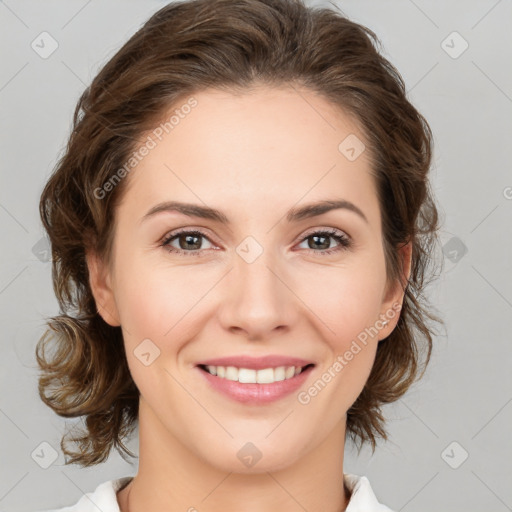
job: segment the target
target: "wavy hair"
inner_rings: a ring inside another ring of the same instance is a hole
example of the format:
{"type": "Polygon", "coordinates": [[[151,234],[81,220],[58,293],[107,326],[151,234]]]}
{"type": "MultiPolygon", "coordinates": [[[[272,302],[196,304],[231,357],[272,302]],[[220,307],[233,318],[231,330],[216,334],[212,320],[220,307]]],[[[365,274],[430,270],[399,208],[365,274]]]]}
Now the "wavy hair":
{"type": "Polygon", "coordinates": [[[434,251],[438,237],[438,213],[428,179],[433,139],[428,123],[407,99],[403,80],[394,66],[379,53],[380,42],[372,31],[329,8],[307,7],[302,0],[196,0],[171,3],[154,13],[102,68],[78,100],[67,146],[45,186],[40,199],[40,215],[51,244],[53,287],[60,306],[59,314],[48,319],[48,328],[37,344],[36,356],[40,371],[38,388],[41,399],[61,417],[81,417],[86,424],[77,432],[68,431],[61,439],[61,449],[71,463],[89,466],[106,461],[112,448],[135,457],[122,442],[135,429],[138,417],[139,392],[131,376],[124,350],[121,328],[108,325],[98,313],[89,283],[86,248],[92,248],[109,262],[114,232],[114,215],[127,183],[125,178],[105,194],[96,192],[129,160],[145,132],[155,127],[174,104],[197,91],[214,88],[241,93],[256,85],[296,85],[319,94],[357,120],[366,136],[371,157],[371,170],[377,185],[388,282],[400,281],[405,293],[398,324],[387,338],[379,342],[372,371],[359,397],[347,412],[346,434],[360,447],[369,441],[374,452],[377,438],[388,439],[381,407],[400,398],[417,378],[423,375],[432,352],[433,322],[445,323],[432,313],[424,288],[435,275],[434,251]],[[410,241],[412,245],[412,262],[409,280],[405,283],[398,249],[410,241]]]}

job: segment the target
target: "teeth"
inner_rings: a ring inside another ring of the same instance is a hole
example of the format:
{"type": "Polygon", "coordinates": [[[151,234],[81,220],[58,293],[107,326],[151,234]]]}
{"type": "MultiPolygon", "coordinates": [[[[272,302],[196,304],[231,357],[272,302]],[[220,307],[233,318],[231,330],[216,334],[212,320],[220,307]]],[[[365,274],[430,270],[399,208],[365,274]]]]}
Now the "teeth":
{"type": "Polygon", "coordinates": [[[274,377],[274,381],[280,381],[285,380],[286,375],[285,374],[285,367],[278,367],[273,370],[274,377]]]}
{"type": "Polygon", "coordinates": [[[301,373],[302,369],[300,366],[279,367],[273,368],[267,368],[259,370],[243,368],[238,368],[231,366],[226,367],[220,366],[209,366],[211,365],[205,367],[209,373],[218,377],[242,383],[256,383],[267,384],[291,378],[301,373]]]}
{"type": "MultiPolygon", "coordinates": [[[[253,370],[255,379],[257,383],[271,383],[275,381],[274,369],[270,368],[266,369],[258,370],[259,371],[253,370]]],[[[242,382],[242,373],[246,370],[241,369],[239,373],[239,381],[242,382]]]]}
{"type": "Polygon", "coordinates": [[[257,371],[253,369],[249,369],[241,368],[238,371],[238,381],[242,383],[254,383],[258,382],[257,379],[257,371]]]}
{"type": "Polygon", "coordinates": [[[228,366],[227,368],[226,366],[225,378],[229,380],[236,381],[238,380],[238,370],[237,368],[232,366],[228,366]]]}

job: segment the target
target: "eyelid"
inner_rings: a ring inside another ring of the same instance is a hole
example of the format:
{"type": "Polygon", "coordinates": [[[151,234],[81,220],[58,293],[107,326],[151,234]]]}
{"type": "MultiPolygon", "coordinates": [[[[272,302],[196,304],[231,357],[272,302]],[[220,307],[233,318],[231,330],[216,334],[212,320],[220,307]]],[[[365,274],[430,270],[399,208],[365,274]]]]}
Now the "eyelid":
{"type": "MultiPolygon", "coordinates": [[[[184,226],[186,227],[177,228],[168,232],[160,239],[158,243],[162,244],[175,236],[184,232],[199,232],[212,243],[219,246],[222,245],[213,240],[211,235],[205,231],[206,228],[191,226],[184,226]]],[[[301,242],[310,235],[320,232],[334,232],[345,237],[349,240],[352,241],[351,235],[345,231],[331,226],[317,226],[309,229],[299,235],[293,243],[294,244],[301,242]]]]}
{"type": "Polygon", "coordinates": [[[216,242],[215,241],[215,237],[211,235],[207,229],[202,227],[190,226],[185,226],[166,232],[164,236],[160,239],[158,243],[162,244],[174,237],[184,232],[188,233],[189,232],[195,232],[199,233],[206,238],[213,244],[218,246],[222,245],[216,242]]]}
{"type": "MultiPolygon", "coordinates": [[[[158,245],[166,249],[169,253],[173,253],[179,256],[203,256],[211,250],[219,250],[218,246],[223,247],[212,239],[210,235],[206,233],[204,228],[189,226],[178,228],[167,233],[160,241],[158,245]],[[182,249],[174,248],[170,245],[171,240],[183,234],[190,234],[192,233],[197,234],[206,239],[216,247],[205,249],[200,249],[188,251],[182,249]]],[[[342,251],[353,250],[354,242],[351,236],[343,230],[333,227],[320,227],[316,226],[302,233],[298,239],[294,242],[294,246],[298,244],[303,243],[310,237],[316,234],[320,234],[336,240],[337,245],[332,248],[317,251],[309,248],[305,249],[306,252],[316,254],[319,256],[328,256],[342,251]]]]}
{"type": "Polygon", "coordinates": [[[331,226],[318,226],[312,228],[301,234],[297,240],[299,242],[303,241],[307,237],[319,232],[323,232],[334,233],[342,236],[346,238],[352,242],[352,237],[345,231],[335,227],[331,226]]]}

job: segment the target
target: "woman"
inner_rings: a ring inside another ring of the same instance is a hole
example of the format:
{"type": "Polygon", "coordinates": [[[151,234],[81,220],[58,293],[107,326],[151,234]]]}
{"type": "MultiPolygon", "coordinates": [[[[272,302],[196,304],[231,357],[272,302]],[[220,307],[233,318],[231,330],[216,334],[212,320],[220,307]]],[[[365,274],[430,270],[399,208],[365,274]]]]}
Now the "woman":
{"type": "Polygon", "coordinates": [[[384,511],[365,477],[343,472],[345,438],[375,448],[377,438],[387,438],[380,407],[401,398],[431,356],[432,331],[426,320],[441,321],[425,308],[423,292],[438,227],[437,211],[428,180],[432,137],[427,123],[406,98],[401,75],[375,50],[376,35],[332,10],[307,8],[300,0],[195,0],[167,5],[151,17],[97,75],[78,103],[67,151],[41,194],[41,216],[52,243],[55,291],[63,309],[37,347],[41,399],[62,417],[86,417],[85,430],[60,444],[70,463],[90,466],[105,461],[112,448],[132,455],[122,442],[139,425],[139,466],[137,475],[105,482],[69,510],[200,510],[232,510],[384,511]]]}

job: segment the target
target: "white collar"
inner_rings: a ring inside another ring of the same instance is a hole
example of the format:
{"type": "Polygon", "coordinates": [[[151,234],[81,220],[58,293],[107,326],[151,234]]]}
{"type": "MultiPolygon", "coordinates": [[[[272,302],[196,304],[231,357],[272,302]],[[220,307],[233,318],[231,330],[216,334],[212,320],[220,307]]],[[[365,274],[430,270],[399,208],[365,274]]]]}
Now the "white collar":
{"type": "Polygon", "coordinates": [[[345,512],[393,512],[392,510],[378,501],[372,489],[368,477],[344,473],[344,480],[347,487],[352,494],[345,512]]]}
{"type": "MultiPolygon", "coordinates": [[[[73,506],[60,509],[41,511],[42,512],[96,512],[100,510],[103,512],[120,512],[119,506],[117,500],[117,492],[128,483],[134,477],[130,476],[126,476],[120,478],[107,481],[97,486],[95,490],[82,496],[80,500],[73,506]]],[[[350,500],[345,512],[393,512],[390,508],[378,502],[367,478],[368,477],[344,473],[344,479],[345,485],[351,493],[350,500]]]]}

